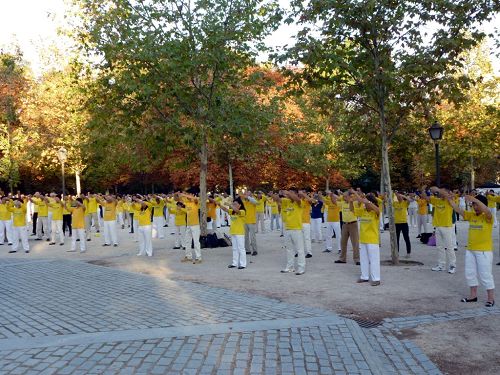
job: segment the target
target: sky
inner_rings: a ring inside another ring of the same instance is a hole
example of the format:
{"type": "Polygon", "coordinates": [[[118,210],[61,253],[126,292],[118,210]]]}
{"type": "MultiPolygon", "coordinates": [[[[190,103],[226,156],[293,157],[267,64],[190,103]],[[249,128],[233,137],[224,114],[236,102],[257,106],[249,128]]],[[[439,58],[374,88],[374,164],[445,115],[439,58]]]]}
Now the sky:
{"type": "MultiPolygon", "coordinates": [[[[0,0],[0,49],[15,43],[19,45],[24,55],[25,60],[30,63],[35,75],[39,75],[47,62],[40,57],[40,50],[54,44],[60,46],[65,44],[64,39],[57,34],[58,28],[64,25],[65,0],[0,0]]],[[[290,44],[293,35],[297,30],[295,26],[282,25],[272,36],[268,37],[266,41],[269,45],[274,47],[285,44],[290,44]]],[[[500,15],[495,21],[485,26],[487,32],[492,32],[495,25],[500,25],[500,15]]],[[[500,60],[497,56],[494,60],[495,73],[500,74],[500,60]]],[[[281,6],[286,6],[290,0],[280,0],[281,6]]]]}

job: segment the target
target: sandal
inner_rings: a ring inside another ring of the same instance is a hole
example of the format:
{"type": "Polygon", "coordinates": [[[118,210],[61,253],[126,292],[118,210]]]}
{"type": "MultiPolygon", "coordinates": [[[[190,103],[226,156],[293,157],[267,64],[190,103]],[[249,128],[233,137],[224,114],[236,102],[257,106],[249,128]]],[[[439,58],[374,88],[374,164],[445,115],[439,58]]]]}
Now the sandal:
{"type": "Polygon", "coordinates": [[[473,298],[463,298],[462,297],[461,302],[467,302],[465,303],[473,302],[477,302],[478,298],[477,300],[477,297],[473,298]]]}
{"type": "Polygon", "coordinates": [[[493,307],[495,305],[495,301],[487,301],[485,304],[486,307],[493,307]]]}

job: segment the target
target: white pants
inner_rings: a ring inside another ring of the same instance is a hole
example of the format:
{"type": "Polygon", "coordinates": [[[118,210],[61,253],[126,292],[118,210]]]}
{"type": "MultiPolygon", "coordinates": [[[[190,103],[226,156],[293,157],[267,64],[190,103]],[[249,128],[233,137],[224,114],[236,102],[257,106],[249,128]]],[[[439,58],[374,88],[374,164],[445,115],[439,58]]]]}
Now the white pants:
{"type": "MultiPolygon", "coordinates": [[[[47,234],[46,232],[47,238],[51,238],[52,225],[52,221],[53,213],[49,211],[48,213],[47,220],[47,234]]],[[[45,232],[45,229],[44,230],[45,232]]]]}
{"type": "Polygon", "coordinates": [[[334,246],[334,239],[335,241],[337,250],[341,249],[340,243],[341,235],[341,231],[340,222],[327,222],[327,233],[325,237],[326,247],[326,249],[331,250],[333,250],[334,246]],[[333,237],[333,233],[335,233],[335,240],[333,237]]]}
{"type": "Polygon", "coordinates": [[[265,213],[263,212],[257,212],[256,221],[256,225],[255,229],[257,234],[259,231],[259,221],[260,223],[261,233],[265,233],[265,221],[264,223],[265,217],[265,213]]]}
{"type": "Polygon", "coordinates": [[[211,221],[207,221],[207,230],[211,230],[215,229],[213,225],[214,221],[212,218],[211,221]]]}
{"type": "Polygon", "coordinates": [[[139,251],[138,255],[146,255],[151,256],[153,255],[152,248],[152,234],[151,236],[152,229],[151,225],[148,225],[144,226],[140,226],[137,228],[139,245],[139,251]]]}
{"type": "Polygon", "coordinates": [[[360,243],[360,260],[361,274],[360,279],[365,280],[380,281],[380,253],[378,244],[374,244],[360,243]]]}
{"type": "MultiPolygon", "coordinates": [[[[134,232],[133,237],[135,242],[138,242],[139,240],[140,235],[139,234],[139,225],[138,220],[134,218],[133,221],[134,232]]],[[[135,214],[134,217],[136,216],[135,214]]]]}
{"type": "Polygon", "coordinates": [[[58,234],[60,243],[63,244],[64,242],[64,234],[62,229],[63,221],[61,220],[52,220],[51,223],[51,242],[55,242],[56,241],[56,237],[58,234]]]}
{"type": "Polygon", "coordinates": [[[478,280],[478,275],[481,284],[488,290],[495,288],[492,272],[493,252],[491,251],[474,251],[466,250],[465,259],[465,275],[468,287],[474,287],[479,285],[478,280]]]}
{"type": "Polygon", "coordinates": [[[48,228],[48,217],[46,216],[42,217],[38,216],[36,224],[36,228],[37,238],[41,239],[42,237],[42,228],[44,233],[44,234],[48,240],[50,232],[48,228]]]}
{"type": "Polygon", "coordinates": [[[495,207],[493,208],[489,208],[490,211],[493,216],[494,222],[494,226],[497,226],[498,223],[497,218],[497,214],[496,216],[497,210],[497,208],[495,207]]]}
{"type": "Polygon", "coordinates": [[[116,221],[115,220],[111,220],[109,221],[104,221],[104,243],[108,245],[112,244],[110,243],[112,242],[114,244],[118,244],[117,235],[116,225],[116,221]]]}
{"type": "Polygon", "coordinates": [[[297,272],[304,272],[306,263],[305,259],[304,248],[304,243],[302,230],[286,230],[286,234],[288,241],[286,248],[287,261],[286,270],[290,270],[294,269],[295,254],[298,254],[297,261],[297,272]]]}
{"type": "Polygon", "coordinates": [[[302,225],[302,229],[304,246],[304,250],[306,254],[312,254],[311,234],[311,225],[308,223],[303,223],[302,225]]]}
{"type": "Polygon", "coordinates": [[[426,233],[426,226],[428,218],[428,216],[427,214],[423,215],[420,215],[419,213],[417,223],[418,234],[421,235],[422,233],[426,233]]]}
{"type": "Polygon", "coordinates": [[[176,224],[175,228],[176,228],[175,242],[174,247],[186,247],[186,245],[184,241],[186,229],[186,226],[177,226],[176,224]]]}
{"type": "Polygon", "coordinates": [[[152,237],[154,238],[158,238],[163,239],[164,237],[164,228],[163,230],[164,222],[164,217],[162,216],[153,216],[152,231],[152,237]]]}
{"type": "Polygon", "coordinates": [[[12,250],[17,252],[19,244],[19,240],[21,240],[24,251],[29,251],[28,234],[25,226],[13,226],[12,235],[13,235],[12,242],[12,250]]]}
{"type": "Polygon", "coordinates": [[[321,231],[322,219],[320,218],[311,218],[311,236],[312,240],[319,242],[319,241],[323,241],[322,230],[321,231]]]}
{"type": "Polygon", "coordinates": [[[280,215],[278,214],[271,214],[270,223],[270,228],[272,232],[275,228],[278,230],[280,230],[280,215]]]}
{"type": "Polygon", "coordinates": [[[12,227],[12,220],[0,220],[0,243],[3,244],[4,242],[4,230],[6,234],[7,241],[9,244],[12,243],[13,238],[12,227]]]}
{"type": "Polygon", "coordinates": [[[80,252],[85,252],[86,250],[86,236],[85,229],[79,229],[73,228],[73,232],[71,246],[71,250],[74,251],[76,250],[76,245],[77,237],[80,241],[80,252]]]}
{"type": "Polygon", "coordinates": [[[116,221],[117,225],[121,226],[124,225],[124,216],[123,212],[120,212],[116,214],[116,221]]]}
{"type": "Polygon", "coordinates": [[[246,267],[246,255],[245,246],[244,235],[231,235],[232,247],[232,265],[238,267],[246,267]]]}
{"type": "Polygon", "coordinates": [[[452,229],[452,239],[453,249],[458,248],[458,245],[456,231],[456,224],[453,224],[452,229]]]}
{"type": "Polygon", "coordinates": [[[449,266],[456,266],[456,258],[454,250],[453,237],[453,227],[451,226],[449,227],[436,227],[436,244],[438,252],[438,265],[444,268],[448,260],[449,266]]]}
{"type": "Polygon", "coordinates": [[[223,212],[218,206],[216,209],[216,228],[220,228],[221,226],[222,212],[223,212]]]}
{"type": "Polygon", "coordinates": [[[417,215],[418,209],[416,208],[409,208],[408,211],[408,224],[410,228],[412,226],[415,227],[417,226],[417,215]]]}
{"type": "Polygon", "coordinates": [[[200,235],[200,226],[198,225],[186,226],[185,238],[184,242],[186,250],[185,251],[185,257],[188,258],[193,259],[191,245],[191,239],[194,243],[194,255],[195,255],[194,259],[201,259],[201,251],[199,239],[200,235]]]}
{"type": "Polygon", "coordinates": [[[383,210],[380,210],[379,221],[379,227],[381,231],[384,231],[385,229],[384,221],[384,217],[383,210]]]}
{"type": "Polygon", "coordinates": [[[93,224],[96,229],[97,232],[98,230],[99,232],[100,228],[99,216],[97,212],[93,212],[95,213],[90,213],[89,215],[90,221],[91,219],[90,226],[93,224]]]}

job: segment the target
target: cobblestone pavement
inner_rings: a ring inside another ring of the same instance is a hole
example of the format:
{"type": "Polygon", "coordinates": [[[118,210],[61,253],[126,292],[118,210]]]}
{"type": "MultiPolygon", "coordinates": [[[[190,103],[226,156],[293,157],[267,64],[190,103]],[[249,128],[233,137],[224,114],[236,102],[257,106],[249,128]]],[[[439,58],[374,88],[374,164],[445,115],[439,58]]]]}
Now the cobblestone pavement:
{"type": "Polygon", "coordinates": [[[363,330],[353,321],[322,310],[290,304],[267,298],[184,281],[171,281],[94,265],[78,261],[0,261],[0,374],[244,374],[440,374],[439,369],[409,340],[398,340],[396,330],[447,319],[460,319],[498,311],[481,309],[401,319],[386,319],[380,327],[363,330]]]}

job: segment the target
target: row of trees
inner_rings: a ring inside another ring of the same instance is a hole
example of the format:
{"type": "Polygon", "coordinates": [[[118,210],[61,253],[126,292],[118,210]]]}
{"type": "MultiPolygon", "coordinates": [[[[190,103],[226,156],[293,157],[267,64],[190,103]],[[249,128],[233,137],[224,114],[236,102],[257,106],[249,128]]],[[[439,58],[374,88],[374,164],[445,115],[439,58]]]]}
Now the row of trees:
{"type": "Polygon", "coordinates": [[[0,173],[12,190],[17,183],[48,186],[57,175],[56,149],[64,145],[69,151],[69,164],[77,175],[83,173],[85,186],[96,189],[130,185],[134,180],[144,184],[180,187],[199,186],[203,203],[208,188],[238,185],[276,187],[305,186],[346,186],[351,182],[368,186],[380,183],[380,190],[392,194],[391,177],[402,188],[432,180],[433,161],[426,129],[437,118],[445,125],[444,158],[445,179],[456,187],[468,183],[464,171],[480,180],[493,179],[498,170],[498,78],[492,75],[479,26],[499,11],[497,2],[410,1],[291,1],[291,9],[284,13],[277,0],[136,0],[74,0],[72,36],[79,47],[72,67],[49,72],[39,79],[31,78],[19,54],[2,54],[1,78],[2,100],[2,155],[0,173]],[[271,52],[263,42],[282,22],[295,23],[299,27],[294,46],[271,52]],[[258,64],[257,58],[269,53],[274,63],[258,64]]]}

